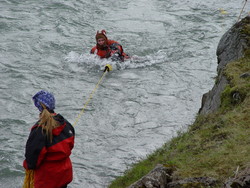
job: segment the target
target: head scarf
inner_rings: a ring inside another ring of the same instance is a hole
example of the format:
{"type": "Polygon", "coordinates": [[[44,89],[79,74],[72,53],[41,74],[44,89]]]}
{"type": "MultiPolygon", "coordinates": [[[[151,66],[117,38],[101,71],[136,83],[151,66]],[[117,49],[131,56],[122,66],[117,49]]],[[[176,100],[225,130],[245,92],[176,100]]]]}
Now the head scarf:
{"type": "Polygon", "coordinates": [[[38,108],[41,113],[43,109],[43,107],[41,106],[41,102],[42,103],[46,106],[49,111],[53,111],[55,108],[55,100],[54,96],[50,93],[46,91],[42,90],[38,92],[32,97],[32,98],[34,102],[34,105],[38,108]]]}

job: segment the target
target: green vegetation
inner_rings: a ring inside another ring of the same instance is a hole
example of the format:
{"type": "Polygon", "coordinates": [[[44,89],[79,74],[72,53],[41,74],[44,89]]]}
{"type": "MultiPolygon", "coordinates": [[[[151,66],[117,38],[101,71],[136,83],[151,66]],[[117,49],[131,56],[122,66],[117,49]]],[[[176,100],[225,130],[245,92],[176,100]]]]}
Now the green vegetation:
{"type": "Polygon", "coordinates": [[[246,53],[247,56],[235,62],[229,63],[226,68],[224,74],[230,82],[222,94],[221,99],[221,107],[217,112],[206,115],[198,115],[195,122],[189,126],[189,130],[184,133],[179,133],[178,136],[165,144],[159,149],[145,159],[135,164],[120,177],[113,181],[109,188],[122,188],[130,185],[145,175],[157,165],[155,164],[164,164],[173,168],[174,170],[174,174],[182,178],[207,176],[215,178],[219,180],[220,184],[230,177],[234,177],[236,169],[241,170],[250,165],[250,110],[250,77],[239,77],[244,73],[249,72],[250,68],[250,53],[246,53]]]}

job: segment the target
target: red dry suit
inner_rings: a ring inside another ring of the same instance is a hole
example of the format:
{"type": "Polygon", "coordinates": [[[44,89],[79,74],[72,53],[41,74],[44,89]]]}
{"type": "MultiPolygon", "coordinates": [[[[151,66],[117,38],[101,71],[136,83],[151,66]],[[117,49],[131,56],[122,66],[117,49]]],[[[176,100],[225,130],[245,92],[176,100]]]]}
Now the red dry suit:
{"type": "Polygon", "coordinates": [[[34,169],[34,188],[60,188],[65,187],[72,181],[73,177],[72,169],[72,165],[71,161],[69,157],[74,146],[74,140],[75,132],[73,126],[65,119],[59,114],[53,117],[61,125],[53,129],[53,137],[52,144],[47,138],[46,134],[42,131],[42,127],[38,125],[38,121],[32,128],[29,137],[26,144],[25,159],[22,166],[26,169],[34,169]]]}
{"type": "Polygon", "coordinates": [[[101,58],[107,58],[118,57],[116,58],[122,61],[125,59],[128,59],[129,57],[125,52],[124,54],[123,49],[122,47],[117,41],[111,40],[107,40],[107,45],[104,46],[106,47],[100,47],[98,44],[92,48],[90,52],[91,54],[95,54],[99,56],[101,58]]]}

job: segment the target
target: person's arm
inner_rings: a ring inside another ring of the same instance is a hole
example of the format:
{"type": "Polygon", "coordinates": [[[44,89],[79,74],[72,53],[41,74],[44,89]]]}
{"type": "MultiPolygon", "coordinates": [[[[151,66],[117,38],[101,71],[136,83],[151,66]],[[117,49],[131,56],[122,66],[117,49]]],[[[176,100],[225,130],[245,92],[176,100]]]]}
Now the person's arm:
{"type": "Polygon", "coordinates": [[[46,153],[45,140],[46,139],[45,134],[42,133],[42,128],[40,127],[36,128],[34,128],[32,129],[26,144],[25,156],[25,160],[23,164],[24,168],[29,169],[34,169],[38,167],[41,163],[46,153]]]}
{"type": "Polygon", "coordinates": [[[90,54],[95,54],[95,53],[97,49],[97,47],[96,46],[92,48],[90,52],[90,54]]]}

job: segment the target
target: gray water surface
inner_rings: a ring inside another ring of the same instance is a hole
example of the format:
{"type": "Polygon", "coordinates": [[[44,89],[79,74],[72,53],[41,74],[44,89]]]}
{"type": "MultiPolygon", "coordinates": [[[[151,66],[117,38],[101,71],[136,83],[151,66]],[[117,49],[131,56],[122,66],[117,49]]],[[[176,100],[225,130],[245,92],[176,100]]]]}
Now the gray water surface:
{"type": "MultiPolygon", "coordinates": [[[[24,148],[31,127],[37,120],[39,112],[33,105],[31,98],[37,91],[44,89],[53,93],[57,99],[56,112],[61,114],[73,124],[97,83],[103,74],[102,70],[107,63],[111,64],[114,70],[106,75],[75,127],[76,132],[75,147],[71,156],[74,172],[74,181],[68,186],[74,188],[100,188],[107,187],[114,178],[120,175],[135,162],[144,158],[171,138],[180,130],[185,130],[193,121],[200,107],[202,94],[212,88],[217,67],[216,48],[221,37],[237,20],[243,5],[244,1],[227,0],[216,1],[186,0],[179,1],[173,0],[127,0],[119,1],[89,0],[55,1],[15,0],[2,0],[0,4],[0,93],[0,142],[0,188],[18,188],[22,186],[24,175],[22,164],[24,157],[24,148]],[[107,60],[101,60],[88,53],[95,44],[95,31],[106,29],[108,38],[119,41],[123,45],[125,52],[131,55],[132,59],[123,63],[118,63],[107,60]],[[224,9],[228,14],[222,14],[218,8],[224,9]]],[[[242,14],[246,15],[249,10],[248,4],[242,14]]]]}

